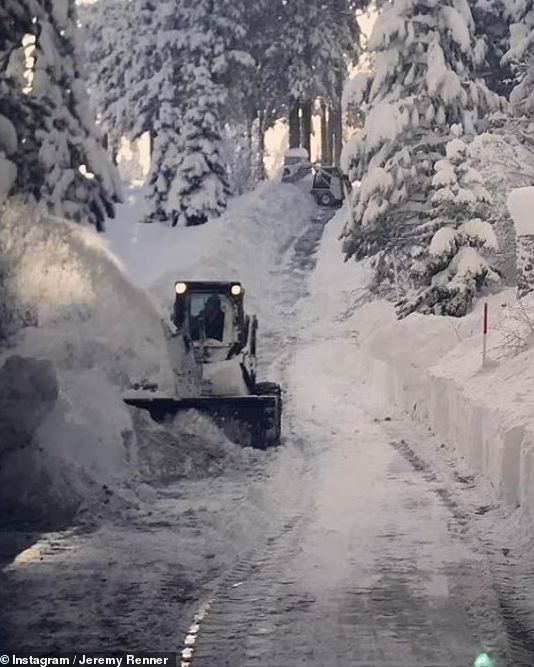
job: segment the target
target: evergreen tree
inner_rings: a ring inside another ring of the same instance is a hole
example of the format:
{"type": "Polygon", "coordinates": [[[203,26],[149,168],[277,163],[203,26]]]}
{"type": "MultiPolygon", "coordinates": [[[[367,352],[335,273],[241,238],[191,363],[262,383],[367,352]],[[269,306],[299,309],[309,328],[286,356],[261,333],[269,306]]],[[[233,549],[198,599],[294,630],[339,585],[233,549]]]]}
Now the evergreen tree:
{"type": "Polygon", "coordinates": [[[500,105],[500,100],[480,81],[474,80],[474,69],[481,64],[485,51],[482,43],[475,38],[473,19],[467,3],[450,0],[392,0],[384,5],[368,44],[373,56],[373,72],[365,83],[363,94],[367,112],[364,128],[349,142],[344,155],[344,166],[350,170],[353,179],[361,180],[361,187],[354,197],[352,209],[344,233],[344,250],[347,257],[374,257],[378,282],[391,278],[399,266],[409,273],[414,249],[428,245],[428,228],[425,223],[431,212],[433,165],[442,156],[450,125],[461,122],[469,132],[475,128],[480,118],[500,105]]]}
{"type": "Polygon", "coordinates": [[[73,0],[44,3],[28,0],[7,0],[0,10],[2,27],[0,34],[0,83],[3,93],[0,108],[3,128],[10,127],[10,162],[18,168],[10,193],[28,196],[44,202],[53,213],[80,221],[87,221],[102,229],[106,217],[113,217],[113,201],[119,198],[118,181],[107,160],[88,109],[87,98],[78,60],[76,14],[73,0]]]}
{"type": "MultiPolygon", "coordinates": [[[[274,37],[270,51],[274,60],[280,62],[277,71],[283,73],[285,93],[284,100],[288,107],[290,128],[290,147],[301,145],[309,151],[312,104],[318,98],[322,98],[332,109],[332,120],[335,116],[340,126],[341,118],[340,108],[343,83],[347,75],[349,65],[356,61],[360,53],[360,32],[356,17],[356,9],[370,4],[362,0],[293,0],[289,2],[278,0],[275,4],[279,24],[274,24],[274,37]],[[303,116],[302,129],[299,122],[299,111],[303,116]]],[[[337,138],[341,142],[341,129],[336,126],[337,138]]]]}
{"type": "MultiPolygon", "coordinates": [[[[221,117],[227,94],[227,85],[235,67],[249,67],[252,63],[250,56],[239,47],[244,42],[245,32],[243,18],[245,4],[236,0],[183,0],[184,39],[182,53],[182,103],[177,147],[165,148],[165,160],[172,163],[176,159],[173,178],[167,181],[169,190],[168,205],[172,225],[195,225],[204,223],[211,217],[218,216],[224,210],[229,192],[229,184],[223,157],[223,147],[221,117]]],[[[161,172],[157,177],[161,182],[161,172]]]]}
{"type": "Polygon", "coordinates": [[[138,126],[137,109],[133,102],[132,88],[130,79],[132,57],[139,45],[137,37],[139,32],[135,0],[98,0],[98,2],[79,4],[78,10],[84,34],[84,51],[88,65],[87,70],[88,84],[91,106],[97,118],[99,126],[106,139],[108,149],[114,162],[122,137],[136,138],[140,133],[138,126]]]}
{"type": "Polygon", "coordinates": [[[183,66],[187,39],[182,9],[175,0],[165,0],[157,3],[152,0],[138,0],[138,40],[134,49],[131,67],[126,77],[129,82],[129,99],[136,118],[132,133],[133,139],[148,130],[152,139],[152,158],[146,196],[149,202],[147,221],[175,224],[177,219],[177,206],[170,196],[170,187],[175,175],[179,158],[179,134],[182,124],[184,89],[183,66]]]}
{"type": "Polygon", "coordinates": [[[513,106],[519,114],[523,114],[531,118],[534,114],[534,0],[511,0],[507,10],[510,18],[511,44],[510,49],[504,58],[504,62],[513,64],[517,73],[518,82],[511,93],[510,100],[513,106]]]}
{"type": "Polygon", "coordinates": [[[499,280],[499,274],[490,264],[484,254],[499,249],[493,227],[486,220],[491,197],[483,185],[481,174],[472,167],[468,152],[468,144],[461,138],[462,126],[455,126],[452,131],[455,136],[446,146],[446,157],[435,164],[435,173],[432,183],[433,189],[431,218],[427,225],[432,236],[429,246],[420,256],[414,270],[419,273],[419,282],[425,285],[419,292],[402,300],[398,307],[399,316],[403,317],[416,310],[426,314],[462,316],[467,313],[477,292],[499,280]]]}
{"type": "Polygon", "coordinates": [[[45,177],[42,164],[38,157],[41,145],[37,132],[43,118],[51,113],[45,99],[39,96],[30,94],[34,77],[36,38],[38,33],[38,18],[42,12],[40,5],[32,0],[9,0],[0,6],[0,200],[4,199],[9,193],[40,198],[42,183],[45,177]]]}

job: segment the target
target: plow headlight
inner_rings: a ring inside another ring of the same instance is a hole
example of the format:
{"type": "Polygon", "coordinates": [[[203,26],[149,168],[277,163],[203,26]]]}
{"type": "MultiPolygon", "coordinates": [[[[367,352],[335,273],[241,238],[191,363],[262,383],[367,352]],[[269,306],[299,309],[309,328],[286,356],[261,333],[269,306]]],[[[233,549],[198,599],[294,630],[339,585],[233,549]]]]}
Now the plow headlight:
{"type": "Polygon", "coordinates": [[[241,285],[237,284],[235,284],[231,286],[231,294],[234,296],[238,296],[242,293],[243,289],[241,285]]]}
{"type": "Polygon", "coordinates": [[[183,282],[178,282],[175,284],[175,288],[176,294],[181,295],[186,293],[187,289],[187,284],[183,282]]]}

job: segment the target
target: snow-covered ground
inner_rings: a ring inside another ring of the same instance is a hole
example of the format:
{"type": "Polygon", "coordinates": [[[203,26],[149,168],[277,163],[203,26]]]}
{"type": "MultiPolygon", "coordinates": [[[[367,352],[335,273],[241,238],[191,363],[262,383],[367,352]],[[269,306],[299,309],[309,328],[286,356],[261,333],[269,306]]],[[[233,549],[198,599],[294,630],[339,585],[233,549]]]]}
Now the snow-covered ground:
{"type": "MultiPolygon", "coordinates": [[[[285,389],[284,446],[268,453],[235,450],[214,477],[143,486],[136,506],[129,504],[58,534],[11,536],[11,547],[18,538],[18,556],[3,569],[1,586],[12,605],[4,608],[0,645],[45,650],[70,648],[180,650],[189,632],[185,663],[194,667],[308,665],[424,667],[472,665],[479,651],[493,651],[499,667],[532,666],[534,658],[528,641],[530,581],[523,559],[528,531],[514,535],[510,511],[502,504],[487,478],[460,460],[462,450],[453,433],[430,432],[430,365],[463,348],[478,357],[478,312],[454,329],[450,320],[415,316],[395,325],[388,304],[369,301],[365,266],[341,263],[338,239],[342,215],[327,223],[320,248],[316,248],[327,217],[292,186],[266,186],[254,195],[236,202],[223,221],[195,230],[162,230],[127,226],[125,214],[110,239],[141,286],[149,288],[164,312],[168,305],[168,289],[183,266],[184,278],[201,277],[209,267],[213,277],[240,277],[262,319],[261,347],[266,375],[280,380],[285,389]],[[417,396],[419,422],[404,414],[417,396]],[[142,263],[144,247],[149,249],[155,264],[142,263]],[[202,621],[189,628],[199,610],[202,621]]],[[[202,446],[206,423],[188,424],[202,446]]]]}

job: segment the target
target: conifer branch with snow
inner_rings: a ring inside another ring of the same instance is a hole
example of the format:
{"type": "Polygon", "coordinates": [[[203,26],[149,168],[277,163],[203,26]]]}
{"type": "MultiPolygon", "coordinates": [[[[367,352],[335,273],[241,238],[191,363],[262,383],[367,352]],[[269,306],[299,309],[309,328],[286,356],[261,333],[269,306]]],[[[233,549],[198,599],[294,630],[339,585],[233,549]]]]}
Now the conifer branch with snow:
{"type": "Polygon", "coordinates": [[[408,269],[412,262],[413,248],[426,242],[431,211],[433,164],[442,157],[451,124],[462,122],[468,130],[473,130],[483,116],[502,105],[502,101],[482,82],[475,79],[475,70],[485,53],[483,43],[475,37],[473,18],[467,2],[427,0],[392,0],[384,5],[368,43],[373,55],[373,71],[363,90],[366,117],[364,127],[347,145],[344,152],[343,166],[350,171],[353,180],[361,180],[361,188],[354,198],[353,214],[343,233],[343,245],[346,258],[372,257],[379,270],[378,281],[391,278],[393,258],[408,269]]]}
{"type": "Polygon", "coordinates": [[[454,137],[446,146],[446,157],[435,164],[435,174],[433,178],[432,215],[427,229],[432,235],[429,246],[416,252],[417,264],[413,267],[419,282],[426,285],[415,294],[402,299],[398,307],[398,316],[403,317],[416,310],[426,314],[462,316],[467,313],[477,293],[499,281],[499,275],[486,258],[489,253],[498,249],[496,235],[491,225],[484,220],[492,198],[483,184],[481,175],[470,164],[467,144],[461,136],[462,128],[455,125],[452,129],[454,137]]]}

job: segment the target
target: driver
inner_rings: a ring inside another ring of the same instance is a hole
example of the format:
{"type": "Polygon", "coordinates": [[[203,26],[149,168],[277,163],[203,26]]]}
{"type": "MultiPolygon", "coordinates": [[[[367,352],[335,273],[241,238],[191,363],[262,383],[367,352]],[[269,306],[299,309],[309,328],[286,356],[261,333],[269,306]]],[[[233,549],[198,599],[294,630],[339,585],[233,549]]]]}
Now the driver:
{"type": "Polygon", "coordinates": [[[207,339],[214,339],[222,342],[224,334],[224,312],[221,306],[220,297],[217,295],[211,295],[206,301],[204,308],[204,317],[205,335],[207,339]]]}

